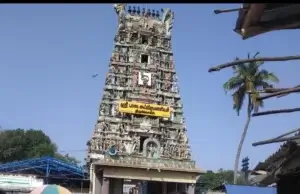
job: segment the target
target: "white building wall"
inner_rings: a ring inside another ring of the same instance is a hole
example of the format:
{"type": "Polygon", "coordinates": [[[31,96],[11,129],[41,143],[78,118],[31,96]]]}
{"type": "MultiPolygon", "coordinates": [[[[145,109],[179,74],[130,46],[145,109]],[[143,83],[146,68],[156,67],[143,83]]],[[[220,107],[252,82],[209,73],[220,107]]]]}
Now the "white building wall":
{"type": "Polygon", "coordinates": [[[41,179],[37,179],[36,176],[32,175],[23,175],[5,174],[0,174],[0,188],[6,190],[27,190],[31,191],[32,190],[43,185],[43,180],[41,179]]]}

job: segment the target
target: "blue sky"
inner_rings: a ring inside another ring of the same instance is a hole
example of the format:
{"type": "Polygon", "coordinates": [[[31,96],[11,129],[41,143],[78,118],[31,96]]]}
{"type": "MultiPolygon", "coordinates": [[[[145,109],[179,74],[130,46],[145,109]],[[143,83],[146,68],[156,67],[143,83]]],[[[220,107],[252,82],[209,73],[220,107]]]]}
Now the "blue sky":
{"type": "MultiPolygon", "coordinates": [[[[33,128],[42,129],[58,144],[60,151],[66,151],[82,160],[87,152],[77,150],[86,150],[86,142],[91,136],[97,116],[97,111],[113,46],[113,40],[116,30],[117,18],[111,4],[43,5],[0,5],[0,87],[1,91],[0,100],[0,125],[4,128],[33,128]],[[98,78],[92,79],[93,73],[99,73],[98,78]]],[[[170,7],[175,13],[175,18],[172,44],[184,108],[193,155],[199,167],[207,169],[232,168],[237,147],[245,120],[244,111],[239,117],[232,109],[232,100],[229,95],[225,95],[221,85],[233,74],[230,68],[214,73],[206,72],[210,66],[233,60],[236,56],[246,57],[248,52],[260,51],[263,56],[276,56],[291,55],[299,53],[300,40],[298,31],[289,31],[273,32],[243,41],[240,36],[233,32],[237,13],[214,15],[213,10],[219,8],[230,8],[240,6],[231,4],[213,4],[183,5],[179,4],[165,5],[147,5],[155,9],[170,7]]],[[[251,143],[278,135],[286,130],[299,127],[297,123],[297,113],[292,114],[269,116],[253,118],[243,149],[242,156],[249,156],[251,166],[255,166],[259,160],[263,160],[280,145],[278,144],[252,147],[251,143]]],[[[293,86],[297,84],[297,75],[300,70],[299,62],[288,62],[266,63],[265,68],[276,73],[281,79],[279,86],[293,86]]],[[[287,108],[296,106],[296,96],[291,96],[280,99],[269,100],[265,104],[265,109],[287,108]]]]}

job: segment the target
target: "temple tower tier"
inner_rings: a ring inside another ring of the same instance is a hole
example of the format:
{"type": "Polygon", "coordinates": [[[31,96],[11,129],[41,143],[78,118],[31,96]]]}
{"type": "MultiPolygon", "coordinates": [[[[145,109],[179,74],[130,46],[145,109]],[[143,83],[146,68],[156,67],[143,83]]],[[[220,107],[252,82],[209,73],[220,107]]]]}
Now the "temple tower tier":
{"type": "MultiPolygon", "coordinates": [[[[118,18],[118,26],[115,38],[115,45],[109,65],[109,70],[106,76],[105,85],[99,109],[99,116],[92,137],[88,143],[88,152],[87,161],[90,165],[91,181],[91,192],[107,194],[112,193],[120,193],[121,189],[110,185],[123,185],[124,180],[134,182],[136,192],[145,194],[150,192],[149,184],[154,184],[153,182],[165,182],[159,187],[162,193],[166,194],[172,192],[167,189],[169,183],[183,183],[177,187],[184,192],[192,193],[191,185],[196,182],[196,176],[203,172],[195,167],[195,163],[191,158],[191,151],[187,135],[187,130],[184,119],[183,110],[174,64],[171,41],[174,14],[169,8],[159,11],[130,6],[125,10],[126,4],[115,4],[114,8],[118,18]],[[106,186],[108,180],[110,186],[106,186]]],[[[129,191],[134,193],[134,189],[129,191]]]]}

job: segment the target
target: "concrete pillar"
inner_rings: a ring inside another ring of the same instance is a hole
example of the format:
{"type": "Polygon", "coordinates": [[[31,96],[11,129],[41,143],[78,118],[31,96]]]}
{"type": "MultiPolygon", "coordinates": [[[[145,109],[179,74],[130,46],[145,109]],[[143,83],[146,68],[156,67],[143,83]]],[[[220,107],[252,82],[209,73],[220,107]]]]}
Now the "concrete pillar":
{"type": "Polygon", "coordinates": [[[110,189],[109,193],[112,194],[123,194],[123,179],[110,179],[110,189]]]}
{"type": "Polygon", "coordinates": [[[188,192],[186,193],[191,194],[195,194],[195,184],[189,184],[188,187],[188,192]]]}
{"type": "Polygon", "coordinates": [[[93,183],[95,187],[95,193],[93,194],[102,194],[102,175],[98,173],[94,174],[96,175],[93,183]]]}
{"type": "Polygon", "coordinates": [[[93,194],[94,190],[93,181],[94,173],[93,168],[93,164],[91,164],[90,167],[89,171],[90,173],[89,172],[90,176],[90,181],[89,194],[93,194]]]}
{"type": "Polygon", "coordinates": [[[92,189],[91,190],[91,194],[102,194],[102,174],[103,172],[101,171],[97,173],[96,170],[95,166],[92,164],[90,168],[90,172],[92,172],[91,175],[91,181],[92,179],[91,185],[92,189]]]}
{"type": "Polygon", "coordinates": [[[103,178],[102,182],[102,186],[101,190],[102,188],[102,193],[100,194],[109,194],[110,180],[109,178],[103,178]]]}

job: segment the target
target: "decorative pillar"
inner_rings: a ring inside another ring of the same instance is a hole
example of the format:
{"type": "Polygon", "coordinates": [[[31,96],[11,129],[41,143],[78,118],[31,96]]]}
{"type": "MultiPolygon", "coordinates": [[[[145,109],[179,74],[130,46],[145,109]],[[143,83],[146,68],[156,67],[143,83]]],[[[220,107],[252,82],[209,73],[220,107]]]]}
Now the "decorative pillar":
{"type": "Polygon", "coordinates": [[[91,164],[90,167],[89,171],[90,177],[90,181],[89,194],[93,194],[94,192],[94,186],[93,182],[94,180],[93,179],[95,175],[94,170],[93,172],[93,168],[94,164],[91,164]]]}
{"type": "Polygon", "coordinates": [[[102,193],[100,194],[109,194],[110,180],[109,178],[103,178],[102,183],[102,191],[101,189],[102,193]]]}
{"type": "Polygon", "coordinates": [[[91,178],[92,182],[91,184],[92,188],[91,193],[94,194],[102,194],[102,175],[103,171],[97,172],[96,171],[95,165],[92,164],[90,168],[90,172],[92,172],[91,175],[92,175],[91,178]]]}
{"type": "Polygon", "coordinates": [[[102,194],[102,171],[100,175],[100,173],[95,173],[95,177],[94,175],[95,178],[93,184],[95,188],[95,193],[92,194],[102,194]]]}

